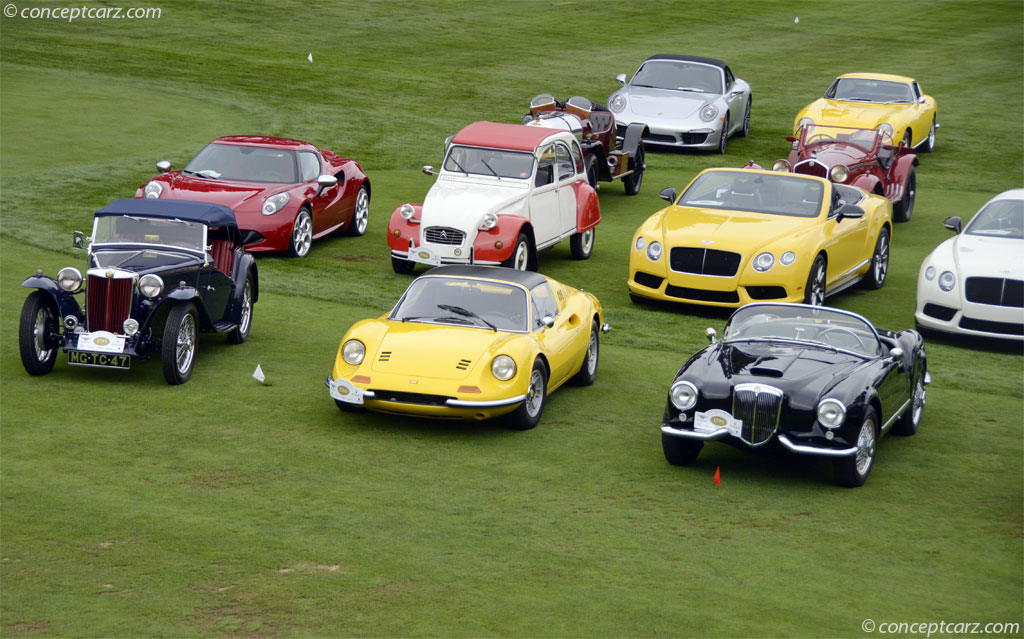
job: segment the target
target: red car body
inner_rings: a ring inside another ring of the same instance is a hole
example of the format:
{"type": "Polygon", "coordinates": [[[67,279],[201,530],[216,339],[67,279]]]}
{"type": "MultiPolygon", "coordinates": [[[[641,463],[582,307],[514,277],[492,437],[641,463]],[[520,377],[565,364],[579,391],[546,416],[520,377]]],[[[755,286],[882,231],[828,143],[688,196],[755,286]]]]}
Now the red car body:
{"type": "Polygon", "coordinates": [[[273,251],[302,256],[308,252],[310,241],[342,229],[354,235],[361,235],[365,232],[369,206],[370,182],[357,161],[339,156],[330,151],[299,140],[262,136],[231,136],[215,139],[181,171],[170,171],[168,162],[157,165],[163,172],[137,190],[135,198],[147,197],[147,190],[157,192],[155,197],[209,202],[229,206],[234,212],[248,251],[257,252],[273,251]],[[280,167],[247,165],[242,161],[231,178],[213,175],[217,171],[190,172],[189,168],[209,151],[234,152],[236,148],[239,154],[253,153],[244,149],[265,149],[256,153],[273,156],[280,167]],[[287,193],[287,202],[272,214],[264,214],[267,199],[287,193]],[[321,185],[320,176],[333,176],[338,181],[332,186],[321,185]],[[301,211],[307,211],[311,224],[307,225],[299,216],[301,211]],[[290,159],[294,172],[288,173],[290,159]]]}

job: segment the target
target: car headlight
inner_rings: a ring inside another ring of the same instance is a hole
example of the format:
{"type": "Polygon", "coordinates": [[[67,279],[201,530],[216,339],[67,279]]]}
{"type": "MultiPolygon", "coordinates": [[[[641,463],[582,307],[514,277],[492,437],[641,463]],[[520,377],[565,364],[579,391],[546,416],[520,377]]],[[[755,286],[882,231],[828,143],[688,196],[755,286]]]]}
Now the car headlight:
{"type": "Polygon", "coordinates": [[[779,159],[774,162],[772,166],[772,170],[776,172],[790,172],[791,168],[789,162],[784,159],[779,159]]]}
{"type": "Polygon", "coordinates": [[[492,229],[497,226],[498,220],[497,215],[493,213],[485,213],[481,219],[480,228],[483,230],[487,230],[492,229]]]}
{"type": "Polygon", "coordinates": [[[70,293],[76,293],[81,287],[83,279],[79,270],[73,267],[66,267],[61,269],[58,273],[57,279],[60,287],[63,291],[70,293]]]}
{"type": "Polygon", "coordinates": [[[286,192],[269,197],[264,203],[262,209],[262,213],[265,215],[271,215],[281,210],[290,200],[290,194],[286,192]]]}
{"type": "Polygon", "coordinates": [[[148,199],[154,199],[159,198],[163,190],[162,184],[156,181],[151,181],[144,187],[144,197],[148,199]]]}
{"type": "Polygon", "coordinates": [[[770,269],[775,264],[775,259],[772,253],[768,252],[762,252],[755,256],[752,263],[754,270],[760,272],[764,272],[770,269]]]}
{"type": "Polygon", "coordinates": [[[646,254],[648,258],[652,261],[658,261],[662,254],[662,247],[661,243],[656,241],[652,241],[647,247],[646,254]]]}
{"type": "Polygon", "coordinates": [[[711,104],[706,104],[700,111],[700,116],[703,121],[709,122],[715,119],[719,113],[719,109],[715,105],[711,104]]]}
{"type": "Polygon", "coordinates": [[[153,298],[159,295],[163,289],[164,283],[160,277],[154,274],[147,274],[139,280],[139,290],[146,298],[153,298]]]}
{"type": "Polygon", "coordinates": [[[945,271],[939,276],[938,283],[939,287],[944,291],[949,292],[954,288],[956,281],[954,274],[950,271],[945,271]]]}
{"type": "Polygon", "coordinates": [[[845,420],[846,414],[846,409],[843,403],[835,399],[830,398],[821,401],[818,405],[817,410],[818,421],[825,427],[829,429],[835,429],[842,425],[845,420]]]}
{"type": "Polygon", "coordinates": [[[621,112],[625,109],[627,102],[626,97],[622,94],[614,94],[609,102],[609,109],[613,112],[617,113],[621,112]]]}
{"type": "Polygon", "coordinates": [[[925,279],[929,281],[933,281],[936,275],[936,270],[934,266],[929,266],[925,272],[925,279]]]}
{"type": "Polygon", "coordinates": [[[516,365],[513,359],[506,355],[499,355],[492,361],[491,370],[495,378],[502,381],[506,381],[512,378],[516,372],[516,365]]]}
{"type": "Polygon", "coordinates": [[[399,210],[399,216],[406,220],[410,220],[413,216],[415,212],[414,208],[411,204],[407,203],[401,206],[399,210]]]}
{"type": "Polygon", "coordinates": [[[678,381],[671,386],[670,393],[670,400],[675,407],[682,411],[691,409],[696,405],[699,393],[696,387],[691,383],[687,381],[678,381]]]}
{"type": "Polygon", "coordinates": [[[888,135],[891,139],[894,134],[894,129],[892,125],[888,123],[881,123],[877,128],[878,131],[884,135],[888,135]]]}
{"type": "Polygon", "coordinates": [[[846,166],[842,165],[836,165],[831,168],[829,175],[832,181],[836,183],[843,183],[849,178],[849,172],[846,166]]]}
{"type": "Polygon", "coordinates": [[[342,356],[345,362],[351,365],[359,365],[363,361],[365,354],[365,347],[363,343],[358,340],[353,339],[346,341],[342,348],[342,356]]]}
{"type": "Polygon", "coordinates": [[[804,117],[799,120],[797,124],[797,128],[798,130],[808,126],[813,126],[815,123],[812,118],[808,117],[804,117]]]}
{"type": "Polygon", "coordinates": [[[642,235],[636,239],[635,246],[635,250],[639,251],[643,250],[646,244],[646,240],[642,235]]]}
{"type": "Polygon", "coordinates": [[[785,251],[780,257],[780,263],[785,266],[793,264],[796,260],[796,256],[795,252],[789,251],[785,251]]]}

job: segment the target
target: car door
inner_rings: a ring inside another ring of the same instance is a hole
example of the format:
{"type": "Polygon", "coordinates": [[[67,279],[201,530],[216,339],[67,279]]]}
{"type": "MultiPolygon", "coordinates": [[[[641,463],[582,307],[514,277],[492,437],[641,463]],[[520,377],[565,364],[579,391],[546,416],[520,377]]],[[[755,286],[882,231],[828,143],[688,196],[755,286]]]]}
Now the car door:
{"type": "Polygon", "coordinates": [[[881,357],[876,364],[876,378],[874,383],[883,412],[880,416],[882,423],[888,420],[902,405],[910,396],[910,383],[904,356],[894,357],[888,353],[896,344],[889,344],[882,340],[882,352],[881,357]]]}
{"type": "Polygon", "coordinates": [[[917,82],[915,80],[911,85],[914,103],[912,111],[912,120],[911,124],[912,132],[912,143],[921,143],[928,134],[930,130],[931,121],[928,117],[928,110],[922,100],[923,95],[917,82]]]}
{"type": "Polygon", "coordinates": [[[317,153],[309,151],[301,151],[297,153],[299,166],[299,179],[303,183],[307,196],[311,203],[314,235],[321,233],[341,223],[341,211],[337,203],[341,187],[337,186],[326,189],[317,197],[317,191],[319,187],[317,180],[322,171],[320,158],[317,153]]]}
{"type": "MultiPolygon", "coordinates": [[[[567,146],[563,143],[557,143],[556,148],[556,165],[558,186],[557,187],[560,224],[560,235],[574,232],[576,228],[576,200],[574,182],[583,181],[583,177],[578,177],[575,160],[567,146]]],[[[582,163],[582,156],[580,152],[579,157],[582,163]]]]}
{"type": "Polygon", "coordinates": [[[198,288],[200,296],[212,321],[216,323],[224,320],[234,286],[230,277],[218,269],[213,259],[208,257],[205,264],[201,267],[198,280],[198,288]]]}
{"type": "Polygon", "coordinates": [[[548,246],[560,237],[561,221],[558,187],[556,176],[556,153],[554,144],[547,144],[538,149],[534,181],[529,202],[529,217],[534,230],[535,240],[538,247],[548,246]]]}
{"type": "Polygon", "coordinates": [[[573,341],[578,332],[578,327],[571,324],[570,318],[559,312],[558,305],[547,282],[545,282],[531,289],[531,299],[535,336],[546,356],[550,367],[549,383],[558,383],[565,379],[572,371],[570,370],[573,363],[572,352],[573,341]],[[553,326],[545,327],[542,320],[547,316],[554,320],[553,326]]]}
{"type": "Polygon", "coordinates": [[[843,281],[854,268],[871,255],[864,255],[869,226],[869,219],[867,215],[857,218],[844,217],[840,220],[837,212],[845,201],[841,192],[833,188],[830,208],[824,227],[824,243],[828,257],[826,275],[828,287],[843,281]]]}

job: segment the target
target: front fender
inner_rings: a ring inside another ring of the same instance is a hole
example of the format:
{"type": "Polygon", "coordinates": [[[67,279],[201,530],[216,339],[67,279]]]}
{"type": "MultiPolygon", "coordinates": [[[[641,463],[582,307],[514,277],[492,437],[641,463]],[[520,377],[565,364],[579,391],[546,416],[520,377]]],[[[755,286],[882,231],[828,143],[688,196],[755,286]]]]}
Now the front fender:
{"type": "Polygon", "coordinates": [[[409,250],[409,240],[419,243],[420,235],[420,226],[419,221],[422,214],[422,204],[413,204],[414,212],[412,219],[418,221],[414,223],[401,217],[399,211],[402,205],[394,209],[388,224],[387,239],[389,247],[393,250],[405,252],[409,250]]]}
{"type": "Polygon", "coordinates": [[[515,242],[519,234],[525,227],[532,240],[532,232],[526,224],[526,220],[518,215],[499,214],[496,226],[491,229],[479,231],[474,242],[473,253],[474,260],[500,262],[510,258],[514,249],[515,242]]]}
{"type": "Polygon", "coordinates": [[[72,315],[81,320],[85,317],[78,302],[72,295],[65,292],[59,285],[55,279],[40,273],[29,277],[22,283],[23,287],[44,291],[51,296],[61,318],[72,315]]]}
{"type": "MultiPolygon", "coordinates": [[[[880,180],[876,176],[865,173],[858,176],[848,185],[857,187],[869,193],[874,193],[876,188],[880,184],[880,180]]],[[[884,189],[879,188],[879,192],[884,189]]]]}
{"type": "Polygon", "coordinates": [[[637,150],[642,140],[643,135],[648,134],[648,128],[646,124],[640,123],[633,123],[627,126],[626,131],[623,137],[622,149],[629,157],[629,161],[628,168],[631,170],[635,169],[635,159],[637,150]]]}
{"type": "Polygon", "coordinates": [[[575,193],[576,207],[576,232],[581,233],[595,227],[601,220],[600,207],[596,191],[588,184],[584,182],[577,182],[572,185],[575,193]]]}
{"type": "Polygon", "coordinates": [[[910,153],[900,155],[896,160],[891,171],[892,180],[897,182],[905,187],[909,174],[912,168],[919,165],[919,161],[916,154],[910,153]]]}

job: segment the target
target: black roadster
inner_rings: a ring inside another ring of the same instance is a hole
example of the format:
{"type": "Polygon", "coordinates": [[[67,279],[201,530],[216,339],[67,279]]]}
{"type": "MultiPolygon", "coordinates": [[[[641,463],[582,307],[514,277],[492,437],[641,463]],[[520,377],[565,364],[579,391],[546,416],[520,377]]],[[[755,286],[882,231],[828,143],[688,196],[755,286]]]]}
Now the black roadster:
{"type": "MultiPolygon", "coordinates": [[[[168,384],[184,384],[192,374],[198,332],[227,333],[229,342],[237,344],[248,339],[258,292],[258,273],[252,256],[245,253],[233,211],[222,205],[180,200],[126,199],[117,201],[96,212],[89,244],[86,279],[74,266],[61,269],[56,279],[43,275],[42,269],[24,281],[23,286],[35,289],[26,299],[21,314],[19,336],[20,354],[25,369],[32,375],[45,375],[53,369],[59,348],[67,352],[70,365],[127,369],[133,360],[159,352],[168,384]],[[76,296],[84,289],[84,306],[76,296]]],[[[74,246],[85,249],[85,235],[76,231],[74,246]]]]}
{"type": "Polygon", "coordinates": [[[672,381],[661,430],[664,455],[673,466],[693,464],[706,441],[721,440],[746,449],[776,446],[797,454],[832,457],[836,480],[841,486],[861,486],[870,474],[878,438],[891,428],[899,435],[912,435],[918,430],[929,384],[923,339],[914,329],[896,333],[876,329],[864,317],[842,310],[798,304],[758,304],[749,304],[735,311],[728,322],[720,342],[712,328],[706,330],[712,344],[688,359],[672,381]]]}

